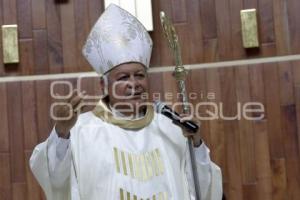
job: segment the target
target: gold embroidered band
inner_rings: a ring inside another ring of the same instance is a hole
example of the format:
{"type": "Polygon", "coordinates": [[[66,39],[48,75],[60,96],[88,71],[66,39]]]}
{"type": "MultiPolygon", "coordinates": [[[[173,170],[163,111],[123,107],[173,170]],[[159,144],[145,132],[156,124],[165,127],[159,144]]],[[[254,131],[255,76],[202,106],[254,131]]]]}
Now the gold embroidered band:
{"type": "Polygon", "coordinates": [[[168,197],[167,192],[162,192],[152,195],[152,197],[146,198],[142,197],[138,197],[138,196],[127,191],[122,188],[120,188],[120,200],[164,200],[168,200],[168,197]],[[126,196],[126,199],[125,198],[126,196]]]}
{"type": "Polygon", "coordinates": [[[154,110],[152,105],[147,105],[147,110],[145,116],[142,118],[134,120],[127,119],[115,118],[110,110],[103,101],[100,100],[96,107],[94,108],[93,113],[98,117],[104,121],[115,125],[125,129],[130,129],[134,130],[143,128],[147,126],[152,122],[154,115],[154,110]]]}
{"type": "Polygon", "coordinates": [[[147,152],[140,154],[134,154],[119,150],[118,148],[114,147],[113,152],[116,168],[117,173],[123,174],[125,176],[129,176],[134,179],[145,182],[153,178],[153,177],[162,175],[164,172],[164,163],[163,163],[159,149],[154,149],[153,151],[147,152]]]}

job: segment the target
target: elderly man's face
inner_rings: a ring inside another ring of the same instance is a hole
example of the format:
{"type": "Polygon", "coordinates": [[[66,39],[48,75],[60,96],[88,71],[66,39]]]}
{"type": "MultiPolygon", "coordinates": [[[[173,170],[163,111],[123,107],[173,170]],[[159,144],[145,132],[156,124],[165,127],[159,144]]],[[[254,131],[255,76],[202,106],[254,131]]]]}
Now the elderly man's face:
{"type": "Polygon", "coordinates": [[[116,108],[121,108],[127,109],[130,105],[136,112],[136,108],[145,102],[146,102],[145,95],[148,91],[148,80],[147,73],[144,66],[139,63],[126,63],[118,66],[111,71],[108,76],[108,92],[110,101],[110,105],[116,108]]]}

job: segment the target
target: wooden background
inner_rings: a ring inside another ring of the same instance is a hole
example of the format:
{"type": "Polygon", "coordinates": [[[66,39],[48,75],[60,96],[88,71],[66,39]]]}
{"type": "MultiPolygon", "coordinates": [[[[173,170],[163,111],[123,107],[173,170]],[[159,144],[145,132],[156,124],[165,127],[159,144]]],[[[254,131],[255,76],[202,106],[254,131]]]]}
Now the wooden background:
{"type": "MultiPolygon", "coordinates": [[[[260,57],[296,54],[300,53],[300,29],[299,16],[300,2],[296,0],[224,0],[220,1],[214,0],[152,0],[154,26],[154,30],[151,34],[154,42],[154,46],[151,66],[172,65],[172,59],[165,40],[161,32],[159,13],[162,9],[170,16],[175,24],[183,49],[183,60],[184,64],[222,61],[260,57]],[[240,17],[240,9],[256,8],[258,15],[259,32],[261,48],[247,51],[242,47],[240,17]]],[[[20,64],[3,66],[1,53],[0,58],[0,76],[15,75],[25,75],[90,71],[91,69],[81,54],[81,49],[92,26],[103,11],[103,0],[0,0],[0,24],[19,24],[19,38],[21,60],[20,64]]],[[[2,46],[0,41],[0,50],[2,53],[2,46]]]]}
{"type": "MultiPolygon", "coordinates": [[[[282,200],[298,200],[300,195],[300,81],[300,61],[274,63],[191,70],[188,78],[189,92],[197,92],[197,99],[192,100],[192,104],[207,101],[206,94],[213,91],[216,95],[216,99],[211,101],[223,104],[224,116],[234,116],[237,112],[237,103],[245,103],[251,101],[261,102],[266,107],[265,119],[257,121],[239,120],[226,121],[221,119],[203,122],[203,136],[211,151],[212,159],[222,168],[225,194],[229,200],[267,200],[271,199],[282,200]]],[[[3,65],[0,53],[0,76],[17,76],[14,82],[0,82],[0,200],[39,200],[43,198],[42,192],[28,169],[28,160],[35,145],[46,139],[53,125],[49,115],[50,106],[55,100],[50,97],[50,80],[17,81],[19,75],[35,75],[90,71],[91,69],[81,55],[81,48],[92,25],[103,10],[103,2],[99,0],[0,0],[0,24],[19,24],[21,62],[17,65],[3,65]]],[[[153,54],[151,67],[158,67],[172,64],[172,59],[162,35],[158,17],[160,10],[164,10],[174,20],[183,48],[183,60],[185,64],[223,61],[296,54],[300,53],[300,1],[294,0],[153,0],[154,30],[151,35],[155,44],[153,54]],[[242,48],[239,11],[247,8],[258,8],[258,16],[261,48],[248,51],[242,48]]],[[[151,92],[169,92],[176,93],[176,86],[170,72],[151,73],[151,92]]],[[[84,81],[84,87],[90,94],[97,93],[98,80],[93,77],[84,81]]],[[[75,87],[77,79],[60,79],[70,81],[75,87]]],[[[57,89],[62,92],[68,89],[60,85],[57,89]]],[[[0,40],[0,51],[2,51],[2,45],[0,40]]]]}

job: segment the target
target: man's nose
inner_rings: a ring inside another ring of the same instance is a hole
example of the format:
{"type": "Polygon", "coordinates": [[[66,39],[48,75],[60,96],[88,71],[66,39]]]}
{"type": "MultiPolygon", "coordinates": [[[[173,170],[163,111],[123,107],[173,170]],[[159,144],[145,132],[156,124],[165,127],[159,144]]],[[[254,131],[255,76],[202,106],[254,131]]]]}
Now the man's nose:
{"type": "Polygon", "coordinates": [[[130,77],[128,81],[128,86],[131,88],[137,88],[139,84],[139,82],[133,75],[131,76],[130,77]]]}

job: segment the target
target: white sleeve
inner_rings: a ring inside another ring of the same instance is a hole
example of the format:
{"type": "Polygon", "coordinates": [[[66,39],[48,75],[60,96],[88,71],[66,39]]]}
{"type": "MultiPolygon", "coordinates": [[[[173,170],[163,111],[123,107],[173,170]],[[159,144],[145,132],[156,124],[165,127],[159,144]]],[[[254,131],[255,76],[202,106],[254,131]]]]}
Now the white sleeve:
{"type": "Polygon", "coordinates": [[[48,149],[47,154],[48,152],[49,172],[50,177],[52,184],[56,187],[60,187],[65,184],[70,175],[71,163],[70,139],[65,139],[58,137],[57,133],[56,132],[54,127],[48,139],[48,146],[47,144],[48,149]]]}
{"type": "Polygon", "coordinates": [[[39,183],[45,193],[48,200],[61,200],[70,199],[70,184],[71,162],[71,153],[69,141],[64,141],[59,138],[56,133],[52,131],[50,135],[47,140],[37,145],[34,149],[32,154],[30,158],[30,167],[35,177],[39,183]]]}
{"type": "MultiPolygon", "coordinates": [[[[197,170],[201,196],[201,200],[222,200],[222,177],[220,168],[211,161],[209,154],[210,152],[207,146],[203,142],[198,148],[194,148],[196,167],[197,165],[197,170]]],[[[185,159],[186,162],[185,167],[185,171],[189,187],[190,198],[195,200],[195,190],[193,187],[193,182],[192,171],[189,152],[187,143],[187,147],[185,159]]]]}

